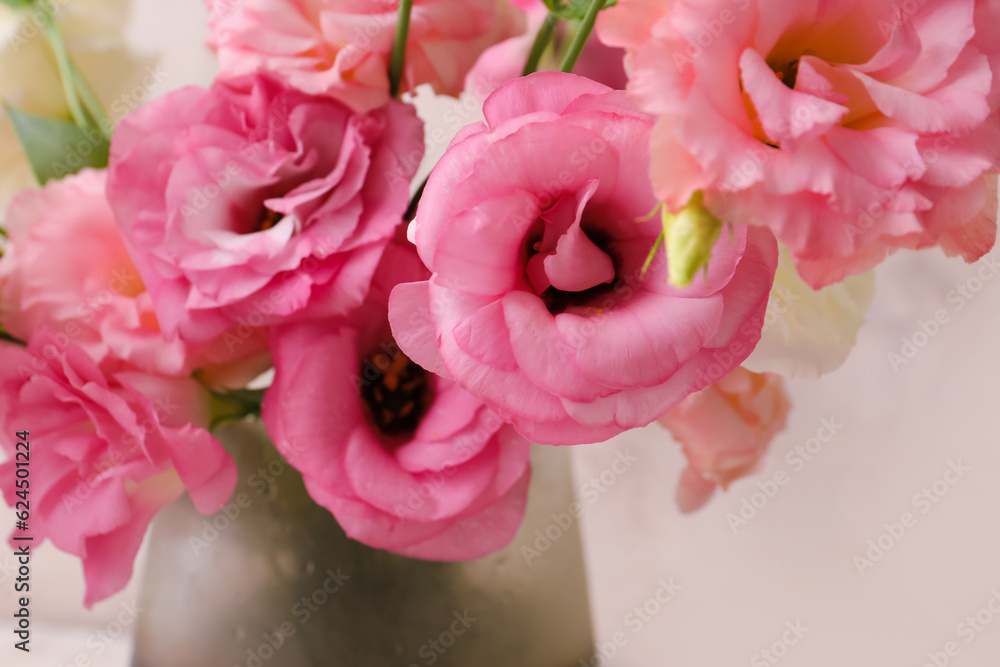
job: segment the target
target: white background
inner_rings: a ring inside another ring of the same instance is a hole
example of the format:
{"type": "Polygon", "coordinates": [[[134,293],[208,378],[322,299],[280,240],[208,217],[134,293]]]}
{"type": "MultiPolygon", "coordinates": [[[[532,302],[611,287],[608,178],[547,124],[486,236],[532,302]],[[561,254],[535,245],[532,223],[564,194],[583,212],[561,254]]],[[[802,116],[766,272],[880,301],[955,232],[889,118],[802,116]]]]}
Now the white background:
{"type": "MultiPolygon", "coordinates": [[[[1000,457],[996,382],[1000,374],[1000,281],[987,263],[971,267],[933,251],[898,255],[877,270],[877,294],[855,350],[843,368],[821,380],[789,383],[794,407],[786,431],[776,439],[763,471],[739,482],[696,514],[682,517],[672,500],[683,457],[668,435],[656,426],[628,433],[606,444],[575,448],[573,455],[578,485],[609,469],[617,451],[626,449],[640,461],[585,510],[584,523],[593,615],[599,644],[622,632],[626,641],[607,664],[625,667],[768,665],[759,652],[782,640],[788,622],[809,630],[776,661],[788,666],[922,667],[932,652],[955,640],[961,652],[948,663],[962,667],[1000,666],[1000,614],[975,635],[958,635],[958,624],[985,607],[1000,583],[1000,457]],[[947,310],[949,321],[910,362],[894,371],[886,358],[940,309],[947,310]],[[907,510],[918,520],[873,567],[860,574],[853,560],[907,510]],[[780,469],[791,479],[735,534],[726,518],[780,469]],[[911,499],[958,461],[970,470],[924,515],[911,499]],[[785,457],[815,436],[824,418],[843,425],[834,438],[798,471],[785,457]],[[682,587],[676,598],[640,625],[629,614],[656,594],[661,580],[671,578],[682,587]],[[980,292],[959,311],[947,295],[961,283],[975,289],[977,272],[987,279],[980,292]]],[[[131,648],[128,635],[112,643],[100,657],[85,642],[94,630],[105,628],[137,597],[136,577],[126,591],[86,612],[82,606],[83,585],[79,563],[46,545],[33,562],[34,651],[28,657],[12,650],[7,611],[14,608],[9,556],[0,556],[0,665],[68,665],[81,651],[102,666],[127,666],[131,648]]],[[[200,0],[137,0],[130,33],[137,48],[160,53],[166,78],[155,94],[189,83],[208,83],[215,71],[214,58],[203,48],[205,11],[200,0]]],[[[432,123],[447,102],[424,106],[432,123]]],[[[1,526],[14,525],[8,510],[0,514],[1,526]]],[[[431,146],[429,164],[445,147],[431,146]]]]}

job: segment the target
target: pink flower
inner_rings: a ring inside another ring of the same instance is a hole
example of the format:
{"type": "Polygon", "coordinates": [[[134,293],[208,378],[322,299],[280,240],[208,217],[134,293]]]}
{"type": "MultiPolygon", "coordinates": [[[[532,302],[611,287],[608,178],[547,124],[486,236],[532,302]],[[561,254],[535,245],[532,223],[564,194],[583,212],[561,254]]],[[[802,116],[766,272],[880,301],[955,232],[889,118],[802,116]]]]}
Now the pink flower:
{"type": "Polygon", "coordinates": [[[905,4],[892,0],[847,0],[840,2],[779,2],[775,0],[623,0],[600,18],[599,33],[604,42],[629,50],[630,90],[644,110],[660,115],[653,135],[651,175],[659,198],[676,210],[697,190],[704,190],[707,207],[722,220],[769,227],[792,251],[800,274],[814,289],[867,270],[898,248],[938,247],[971,263],[990,249],[996,239],[996,197],[994,172],[1000,159],[1000,2],[996,0],[930,0],[905,4]]]}
{"type": "Polygon", "coordinates": [[[430,280],[397,286],[389,306],[393,332],[403,352],[424,368],[449,376],[535,442],[558,444],[596,442],[655,420],[687,395],[724,376],[749,354],[758,338],[777,259],[776,243],[768,230],[740,228],[719,238],[707,276],[684,289],[670,287],[662,252],[644,278],[641,269],[662,228],[647,215],[657,203],[645,174],[652,119],[635,109],[624,94],[576,75],[540,72],[504,85],[484,103],[487,124],[478,123],[461,131],[433,171],[411,230],[421,257],[434,274],[430,280]]]}
{"type": "Polygon", "coordinates": [[[236,327],[241,338],[256,327],[345,313],[363,300],[382,252],[409,203],[409,183],[423,154],[422,125],[411,107],[394,101],[379,110],[359,116],[334,99],[306,95],[263,75],[217,82],[208,90],[190,86],[163,96],[124,119],[114,135],[107,194],[128,247],[152,299],[160,325],[167,336],[203,342],[236,327]]]}
{"type": "Polygon", "coordinates": [[[771,373],[753,373],[740,366],[717,383],[688,397],[658,420],[683,446],[689,464],[681,477],[677,493],[677,502],[683,512],[692,512],[705,504],[719,485],[725,488],[732,482],[752,472],[765,453],[773,437],[785,427],[789,404],[782,387],[782,377],[771,373]]]}
{"type": "MultiPolygon", "coordinates": [[[[591,79],[617,90],[625,90],[627,83],[627,77],[623,62],[626,54],[622,48],[608,46],[594,37],[592,37],[585,46],[573,70],[574,73],[591,79]]],[[[550,68],[554,70],[558,69],[557,63],[552,62],[550,68]]]]}
{"type": "Polygon", "coordinates": [[[302,473],[311,496],[335,515],[348,536],[369,545],[413,557],[446,561],[478,558],[504,547],[514,537],[523,517],[530,474],[530,445],[482,404],[452,382],[425,372],[398,350],[390,331],[386,312],[390,289],[400,281],[427,277],[427,272],[406,240],[388,247],[366,303],[347,319],[277,328],[271,338],[277,376],[262,405],[265,423],[280,452],[302,473]]]}
{"type": "Polygon", "coordinates": [[[231,362],[244,357],[240,363],[250,369],[248,380],[262,371],[260,356],[266,357],[266,338],[257,332],[233,347],[220,337],[198,346],[177,339],[166,342],[161,333],[150,297],[126,249],[105,196],[106,172],[86,170],[80,173],[19,194],[7,210],[8,246],[0,262],[0,325],[16,338],[27,341],[36,329],[48,326],[50,342],[64,348],[71,340],[103,367],[123,359],[143,371],[166,375],[183,375],[205,365],[231,362]]]}
{"type": "MultiPolygon", "coordinates": [[[[528,27],[525,34],[506,40],[486,50],[466,77],[465,91],[483,99],[501,85],[521,76],[538,32],[542,25],[548,12],[543,0],[520,0],[513,3],[527,13],[528,27]]],[[[595,38],[590,38],[580,55],[573,72],[591,79],[615,89],[625,89],[628,80],[623,65],[624,49],[607,46],[595,38]]],[[[562,56],[550,46],[550,51],[539,64],[538,71],[560,70],[562,56]]],[[[570,40],[567,30],[568,23],[561,21],[556,26],[553,41],[562,44],[564,51],[570,40]]]]}
{"type": "MultiPolygon", "coordinates": [[[[388,70],[397,20],[399,0],[205,0],[210,10],[210,47],[217,51],[223,76],[241,75],[257,71],[272,71],[294,87],[308,93],[332,95],[361,112],[383,105],[389,98],[388,70]]],[[[458,95],[466,74],[486,48],[525,31],[523,15],[505,0],[414,0],[406,52],[403,89],[411,91],[420,84],[430,84],[438,94],[458,95]]]]}
{"type": "Polygon", "coordinates": [[[17,432],[29,431],[30,476],[28,480],[31,535],[51,540],[56,547],[81,558],[87,585],[85,603],[88,607],[122,589],[131,575],[133,562],[148,524],[157,511],[187,490],[199,512],[216,512],[228,499],[236,484],[236,468],[217,441],[203,429],[205,396],[191,378],[166,378],[137,372],[122,364],[113,372],[103,373],[89,356],[77,345],[56,346],[44,326],[34,334],[27,349],[8,344],[0,344],[0,444],[10,459],[0,466],[3,494],[9,506],[22,499],[16,496],[15,473],[17,461],[25,461],[25,447],[18,447],[17,432]]]}

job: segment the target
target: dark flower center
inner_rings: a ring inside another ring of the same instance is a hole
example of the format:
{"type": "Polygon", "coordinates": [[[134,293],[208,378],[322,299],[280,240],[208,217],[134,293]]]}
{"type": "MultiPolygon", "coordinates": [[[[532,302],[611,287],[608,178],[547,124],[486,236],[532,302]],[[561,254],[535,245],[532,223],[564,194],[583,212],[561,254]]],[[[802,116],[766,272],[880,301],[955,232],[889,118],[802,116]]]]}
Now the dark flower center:
{"type": "Polygon", "coordinates": [[[265,231],[273,227],[285,217],[284,214],[276,212],[266,208],[264,208],[260,217],[260,220],[257,227],[257,231],[265,231]]]}
{"type": "Polygon", "coordinates": [[[394,346],[391,350],[378,349],[363,360],[361,373],[362,381],[361,388],[362,406],[368,421],[382,436],[408,436],[413,434],[432,404],[434,396],[431,374],[408,358],[404,353],[394,346]]]}
{"type": "MultiPolygon", "coordinates": [[[[601,296],[613,291],[611,284],[603,283],[592,287],[576,291],[562,290],[550,285],[537,294],[552,315],[557,315],[576,307],[585,307],[598,300],[601,296]]],[[[539,253],[540,241],[532,242],[528,240],[528,259],[539,253]]]]}
{"type": "Polygon", "coordinates": [[[794,89],[795,87],[799,63],[799,59],[796,59],[783,68],[775,69],[776,76],[782,83],[790,89],[794,89]]]}
{"type": "Polygon", "coordinates": [[[551,207],[541,214],[525,237],[522,253],[527,279],[535,293],[539,296],[551,314],[555,315],[576,307],[587,307],[611,290],[617,279],[617,269],[614,254],[607,250],[610,241],[598,226],[590,223],[586,209],[580,220],[576,220],[576,196],[564,195],[551,207]]]}

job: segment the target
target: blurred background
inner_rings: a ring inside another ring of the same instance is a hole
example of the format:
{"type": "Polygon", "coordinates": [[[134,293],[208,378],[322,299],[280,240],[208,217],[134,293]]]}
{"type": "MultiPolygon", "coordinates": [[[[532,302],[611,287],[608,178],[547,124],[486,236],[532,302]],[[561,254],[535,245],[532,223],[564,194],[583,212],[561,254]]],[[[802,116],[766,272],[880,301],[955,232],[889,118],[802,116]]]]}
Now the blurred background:
{"type": "MultiPolygon", "coordinates": [[[[583,511],[584,546],[597,647],[591,665],[699,667],[707,665],[799,665],[813,667],[886,665],[996,667],[1000,654],[1000,425],[1000,355],[995,347],[1000,329],[1000,249],[972,266],[936,252],[899,253],[876,270],[877,291],[856,347],[843,367],[818,381],[792,381],[788,385],[793,407],[786,430],[777,437],[759,474],[737,482],[693,515],[680,515],[673,499],[684,456],[666,432],[655,424],[603,444],[573,448],[573,471],[583,511]],[[622,475],[608,473],[617,456],[626,453],[639,462],[622,475]],[[938,310],[946,311],[945,325],[929,326],[938,310]],[[891,352],[907,360],[891,364],[891,352]]],[[[8,611],[14,608],[15,561],[8,548],[0,552],[0,664],[57,667],[75,664],[128,666],[144,550],[129,588],[89,611],[83,608],[83,580],[79,562],[47,545],[38,550],[32,564],[32,653],[14,651],[8,611]]],[[[158,83],[149,98],[186,84],[209,84],[217,66],[204,44],[206,11],[200,0],[135,0],[127,31],[134,48],[159,57],[158,83]]],[[[421,94],[417,100],[425,120],[454,133],[456,113],[465,123],[479,120],[477,100],[444,100],[421,94]]],[[[446,145],[429,144],[423,174],[437,160],[446,145]]],[[[0,514],[1,533],[14,523],[13,513],[6,507],[0,514]]]]}

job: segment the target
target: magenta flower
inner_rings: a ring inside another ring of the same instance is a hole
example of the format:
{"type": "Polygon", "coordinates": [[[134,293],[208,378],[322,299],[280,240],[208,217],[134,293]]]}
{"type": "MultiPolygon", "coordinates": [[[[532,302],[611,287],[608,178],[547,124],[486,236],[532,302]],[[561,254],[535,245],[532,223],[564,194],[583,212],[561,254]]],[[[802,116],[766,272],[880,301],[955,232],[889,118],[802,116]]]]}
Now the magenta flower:
{"type": "Polygon", "coordinates": [[[446,561],[478,558],[504,547],[513,538],[523,518],[530,475],[528,442],[460,387],[413,364],[395,345],[387,319],[388,293],[398,282],[426,277],[428,273],[408,242],[389,245],[366,302],[348,318],[276,328],[271,341],[277,376],[262,405],[264,421],[280,452],[303,474],[310,496],[333,513],[349,536],[371,546],[413,557],[446,561]]]}
{"type": "Polygon", "coordinates": [[[138,372],[121,363],[112,372],[103,372],[81,348],[70,342],[61,345],[44,326],[34,334],[27,349],[0,343],[0,444],[9,459],[0,466],[0,482],[6,502],[13,507],[20,498],[16,496],[17,433],[30,429],[30,530],[38,538],[49,539],[57,548],[81,558],[87,585],[85,603],[88,607],[122,589],[131,577],[133,562],[149,522],[157,512],[187,490],[199,512],[217,512],[235,490],[236,467],[220,445],[203,427],[207,422],[207,396],[191,378],[169,378],[138,372]]]}
{"type": "Polygon", "coordinates": [[[382,252],[407,206],[409,183],[423,155],[422,125],[411,107],[394,101],[368,114],[356,114],[335,99],[306,95],[262,74],[217,82],[207,90],[190,86],[164,95],[123,120],[113,137],[107,194],[129,251],[152,298],[159,324],[168,338],[178,334],[188,341],[206,341],[237,326],[241,331],[297,320],[344,314],[363,300],[382,252]]]}
{"type": "Polygon", "coordinates": [[[737,228],[717,241],[707,275],[681,290],[669,285],[661,252],[645,276],[641,270],[662,228],[648,216],[657,203],[646,175],[652,119],[633,107],[626,95],[576,75],[542,72],[501,86],[484,104],[486,123],[462,130],[432,173],[412,230],[422,260],[434,272],[430,280],[397,286],[389,305],[394,336],[405,353],[423,367],[450,377],[534,441],[556,444],[595,442],[653,421],[689,394],[720,379],[747,357],[758,339],[777,260],[777,245],[768,230],[737,228]]]}
{"type": "Polygon", "coordinates": [[[996,171],[1000,158],[1000,6],[996,0],[847,0],[839,2],[779,2],[775,0],[623,0],[602,15],[598,27],[603,42],[628,49],[631,66],[629,90],[644,110],[659,115],[653,137],[651,174],[658,197],[676,211],[698,190],[703,190],[707,207],[721,220],[769,227],[792,252],[801,277],[815,289],[866,271],[899,248],[939,247],[972,263],[996,242],[996,171]]]}

